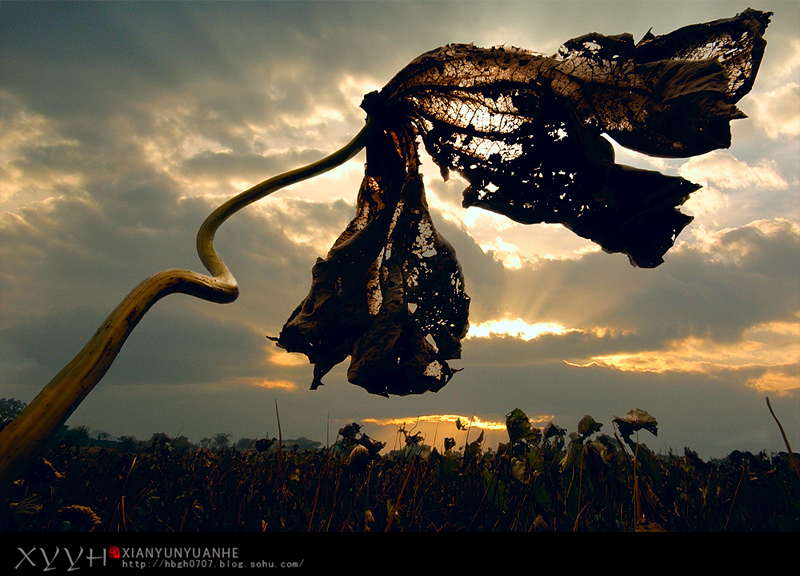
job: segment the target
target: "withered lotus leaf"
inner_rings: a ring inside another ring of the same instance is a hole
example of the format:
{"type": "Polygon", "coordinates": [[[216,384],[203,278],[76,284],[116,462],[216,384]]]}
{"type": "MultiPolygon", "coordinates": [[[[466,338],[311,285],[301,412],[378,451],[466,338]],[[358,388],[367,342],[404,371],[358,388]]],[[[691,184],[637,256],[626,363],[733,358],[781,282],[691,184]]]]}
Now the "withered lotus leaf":
{"type": "Polygon", "coordinates": [[[735,17],[686,27],[659,37],[648,32],[637,44],[629,33],[610,37],[594,33],[569,40],[551,57],[512,47],[481,48],[455,43],[424,53],[399,72],[382,90],[367,95],[362,105],[374,130],[367,144],[365,175],[357,198],[356,215],[325,257],[315,263],[311,290],[274,340],[286,350],[304,353],[315,366],[312,389],[318,387],[329,370],[350,356],[348,380],[377,395],[412,394],[440,390],[456,372],[446,362],[460,357],[461,341],[467,332],[469,299],[455,251],[438,233],[429,214],[419,167],[418,142],[422,143],[445,178],[454,170],[468,181],[462,204],[491,210],[522,223],[559,223],[610,252],[625,253],[633,266],[656,268],[691,218],[678,209],[699,186],[682,178],[617,164],[608,136],[623,146],[651,156],[688,157],[731,146],[730,120],[745,117],[735,105],[752,88],[766,44],[762,37],[772,14],[748,9],[735,17]]]}
{"type": "Polygon", "coordinates": [[[402,124],[391,129],[379,129],[367,145],[367,165],[357,202],[356,215],[334,244],[326,258],[318,260],[314,267],[310,293],[285,324],[276,342],[288,351],[305,353],[315,366],[312,390],[322,384],[321,378],[334,366],[352,356],[347,379],[373,393],[382,395],[419,393],[441,389],[455,373],[446,360],[460,357],[461,341],[467,332],[469,299],[464,290],[464,280],[454,250],[435,229],[426,204],[413,132],[402,124]]]}
{"type": "Polygon", "coordinates": [[[618,428],[624,439],[628,440],[631,435],[639,430],[644,429],[657,436],[658,426],[656,419],[647,412],[640,409],[630,410],[624,417],[614,417],[613,422],[618,428]]]}

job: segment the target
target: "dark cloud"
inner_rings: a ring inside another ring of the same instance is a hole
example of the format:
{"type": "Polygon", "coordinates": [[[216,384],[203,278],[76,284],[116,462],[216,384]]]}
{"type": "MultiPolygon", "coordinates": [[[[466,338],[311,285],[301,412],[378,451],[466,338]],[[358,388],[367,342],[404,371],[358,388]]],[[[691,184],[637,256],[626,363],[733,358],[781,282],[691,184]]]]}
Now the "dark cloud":
{"type": "Polygon", "coordinates": [[[3,84],[25,92],[25,96],[39,111],[55,117],[67,119],[106,116],[181,87],[188,88],[199,79],[200,64],[220,82],[235,78],[233,70],[210,42],[193,24],[182,3],[164,4],[127,3],[117,6],[94,2],[48,3],[33,2],[24,4],[3,6],[4,34],[0,47],[2,54],[3,84]]]}
{"type": "MultiPolygon", "coordinates": [[[[187,200],[172,207],[173,227],[166,229],[117,225],[95,206],[68,198],[51,201],[48,206],[34,206],[22,211],[23,219],[9,219],[2,231],[0,251],[7,273],[2,276],[2,292],[10,299],[23,304],[29,296],[36,299],[30,307],[4,311],[6,320],[1,336],[10,355],[26,362],[28,374],[14,375],[32,384],[46,372],[55,373],[83,344],[125,293],[149,275],[163,269],[178,267],[201,270],[194,248],[194,231],[213,207],[199,200],[187,200]]],[[[293,202],[291,219],[284,212],[242,213],[219,232],[217,247],[243,287],[241,300],[223,308],[203,302],[186,302],[186,296],[175,296],[157,304],[136,329],[109,378],[127,381],[187,383],[210,382],[228,376],[255,376],[252,365],[243,359],[248,355],[262,358],[268,330],[276,331],[308,289],[311,266],[318,253],[287,238],[286,232],[312,231],[315,222],[334,220],[343,226],[351,207],[340,201],[331,205],[293,202]],[[245,320],[245,326],[235,327],[236,319],[245,320]],[[165,372],[157,379],[159,369],[165,372]]]]}

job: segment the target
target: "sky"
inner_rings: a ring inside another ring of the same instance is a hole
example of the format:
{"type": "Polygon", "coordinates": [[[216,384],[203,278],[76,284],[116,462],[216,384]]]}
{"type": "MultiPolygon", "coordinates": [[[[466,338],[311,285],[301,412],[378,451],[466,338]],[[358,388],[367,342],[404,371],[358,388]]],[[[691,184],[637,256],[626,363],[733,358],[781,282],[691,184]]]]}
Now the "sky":
{"type": "MultiPolygon", "coordinates": [[[[504,416],[519,407],[540,427],[551,421],[571,433],[585,414],[603,424],[602,433],[613,434],[612,419],[639,408],[657,418],[658,436],[643,431],[639,439],[658,453],[696,451],[702,458],[721,458],[735,450],[778,452],[786,448],[764,399],[768,397],[795,452],[800,443],[800,2],[763,0],[751,7],[775,13],[765,35],[768,46],[754,89],[738,105],[749,117],[732,123],[732,147],[687,159],[650,158],[616,146],[617,162],[681,176],[704,186],[683,206],[694,218],[656,269],[632,268],[624,254],[607,254],[558,225],[522,225],[480,209],[460,207],[464,181],[454,175],[445,183],[429,157],[421,157],[428,200],[436,227],[457,251],[471,300],[470,327],[454,379],[437,393],[386,399],[346,382],[346,362],[336,367],[318,390],[311,391],[312,369],[304,355],[286,353],[270,341],[311,287],[311,269],[353,216],[366,153],[328,173],[283,190],[239,212],[219,229],[214,245],[239,282],[240,298],[224,306],[176,294],[158,302],[136,328],[107,374],[66,423],[146,439],[158,431],[196,441],[210,436],[307,438],[330,445],[341,427],[354,421],[390,449],[402,446],[401,429],[424,434],[426,443],[441,449],[445,437],[455,438],[458,448],[484,430],[487,449],[507,440],[504,416]],[[456,429],[456,418],[473,423],[469,431],[456,429]]],[[[313,161],[343,146],[364,125],[363,94],[379,89],[418,54],[448,43],[515,46],[550,55],[566,40],[588,33],[664,34],[682,26],[733,16],[750,6],[747,1],[363,2],[0,2],[0,396],[29,402],[83,346],[102,321],[135,285],[157,271],[179,267],[205,273],[194,248],[197,228],[218,204],[268,177],[313,161]]]]}

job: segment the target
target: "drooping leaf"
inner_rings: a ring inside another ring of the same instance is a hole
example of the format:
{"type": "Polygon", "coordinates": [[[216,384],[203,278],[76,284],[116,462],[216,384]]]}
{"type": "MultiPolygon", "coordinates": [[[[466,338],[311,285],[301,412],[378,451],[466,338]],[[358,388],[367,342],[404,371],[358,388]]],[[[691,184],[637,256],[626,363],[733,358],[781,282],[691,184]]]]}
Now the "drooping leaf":
{"type": "Polygon", "coordinates": [[[598,431],[602,428],[602,424],[595,421],[594,418],[588,415],[586,415],[579,420],[577,431],[581,438],[586,438],[591,435],[598,431]]]}
{"type": "Polygon", "coordinates": [[[661,468],[654,452],[645,445],[643,444],[638,444],[635,453],[636,458],[639,465],[639,470],[650,479],[657,483],[661,482],[662,473],[661,468]]]}
{"type": "Polygon", "coordinates": [[[550,422],[544,427],[543,434],[546,439],[557,436],[562,437],[566,434],[566,430],[556,425],[552,422],[550,422]]]}
{"type": "Polygon", "coordinates": [[[605,439],[604,435],[602,435],[595,440],[594,440],[587,443],[587,447],[596,453],[603,462],[608,462],[612,459],[612,454],[609,443],[605,439]]]}
{"type": "Polygon", "coordinates": [[[631,435],[639,430],[644,429],[657,436],[657,432],[658,424],[655,418],[645,411],[640,409],[630,410],[624,417],[614,417],[613,422],[619,430],[621,435],[627,440],[631,435]]]}
{"type": "Polygon", "coordinates": [[[511,443],[515,444],[519,442],[524,442],[536,436],[535,432],[532,427],[529,419],[525,413],[517,407],[506,416],[506,427],[511,443]]]}
{"type": "Polygon", "coordinates": [[[566,470],[577,462],[583,450],[583,443],[584,437],[576,432],[569,433],[570,442],[567,447],[566,453],[560,462],[561,470],[566,470]]]}
{"type": "Polygon", "coordinates": [[[528,484],[530,482],[526,477],[527,472],[526,470],[525,461],[517,458],[512,458],[511,465],[511,475],[518,481],[524,484],[528,484]]]}
{"type": "Polygon", "coordinates": [[[349,381],[377,394],[404,394],[438,390],[448,382],[454,373],[445,360],[460,357],[461,348],[460,341],[466,334],[469,299],[463,290],[463,277],[454,252],[433,226],[423,195],[423,185],[419,175],[408,179],[403,188],[403,206],[397,217],[384,252],[381,269],[382,299],[380,308],[365,333],[354,343],[348,377],[349,381]]]}
{"type": "Polygon", "coordinates": [[[425,200],[415,149],[412,144],[400,145],[399,131],[381,133],[368,144],[366,173],[359,195],[356,215],[324,259],[319,259],[313,269],[313,282],[309,294],[292,315],[275,341],[288,351],[305,353],[315,366],[312,390],[322,384],[322,378],[333,366],[352,356],[347,379],[372,393],[387,396],[437,391],[448,382],[455,372],[446,361],[460,356],[460,342],[467,332],[469,299],[464,290],[464,279],[454,251],[434,227],[425,200]]]}
{"type": "Polygon", "coordinates": [[[484,431],[482,430],[479,435],[477,439],[471,442],[464,447],[464,453],[463,464],[466,465],[472,461],[481,454],[483,441],[484,441],[484,431]]]}

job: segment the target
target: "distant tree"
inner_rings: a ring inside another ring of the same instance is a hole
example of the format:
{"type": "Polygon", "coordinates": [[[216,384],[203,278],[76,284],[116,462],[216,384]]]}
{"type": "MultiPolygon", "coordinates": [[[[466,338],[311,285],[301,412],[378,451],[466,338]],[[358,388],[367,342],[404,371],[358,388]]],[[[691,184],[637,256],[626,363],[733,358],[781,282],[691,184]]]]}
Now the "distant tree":
{"type": "Polygon", "coordinates": [[[194,444],[185,436],[182,435],[175,438],[171,443],[174,453],[179,455],[188,453],[197,449],[197,445],[194,444]]]}
{"type": "Polygon", "coordinates": [[[212,450],[216,451],[223,450],[229,447],[230,445],[231,434],[227,433],[218,433],[211,437],[203,437],[199,442],[199,448],[206,450],[212,450]]]}
{"type": "Polygon", "coordinates": [[[286,441],[286,445],[293,446],[297,446],[297,450],[307,450],[311,451],[316,450],[322,447],[322,443],[317,441],[311,440],[303,436],[302,436],[294,440],[290,440],[286,441]]]}
{"type": "Polygon", "coordinates": [[[256,443],[256,439],[252,438],[245,438],[243,437],[238,440],[235,445],[237,450],[246,450],[250,449],[254,447],[256,443]]]}
{"type": "Polygon", "coordinates": [[[90,434],[91,430],[88,426],[81,425],[73,428],[65,427],[61,434],[61,439],[74,446],[87,446],[91,444],[90,434]]]}
{"type": "Polygon", "coordinates": [[[0,401],[0,431],[18,416],[17,415],[22,412],[27,405],[25,402],[12,398],[2,398],[0,401]]]}
{"type": "Polygon", "coordinates": [[[163,432],[158,433],[153,433],[149,441],[151,444],[160,443],[170,442],[171,440],[170,436],[163,432]]]}
{"type": "Polygon", "coordinates": [[[269,451],[272,446],[278,441],[274,438],[270,439],[266,438],[261,438],[255,442],[255,448],[259,453],[269,451]]]}
{"type": "Polygon", "coordinates": [[[139,440],[134,436],[125,435],[127,436],[121,436],[118,438],[119,444],[118,442],[119,449],[125,452],[137,452],[141,450],[143,442],[139,440]]]}
{"type": "Polygon", "coordinates": [[[212,441],[212,446],[214,450],[220,451],[226,449],[230,446],[231,438],[231,434],[227,433],[218,433],[213,436],[212,441]]]}

